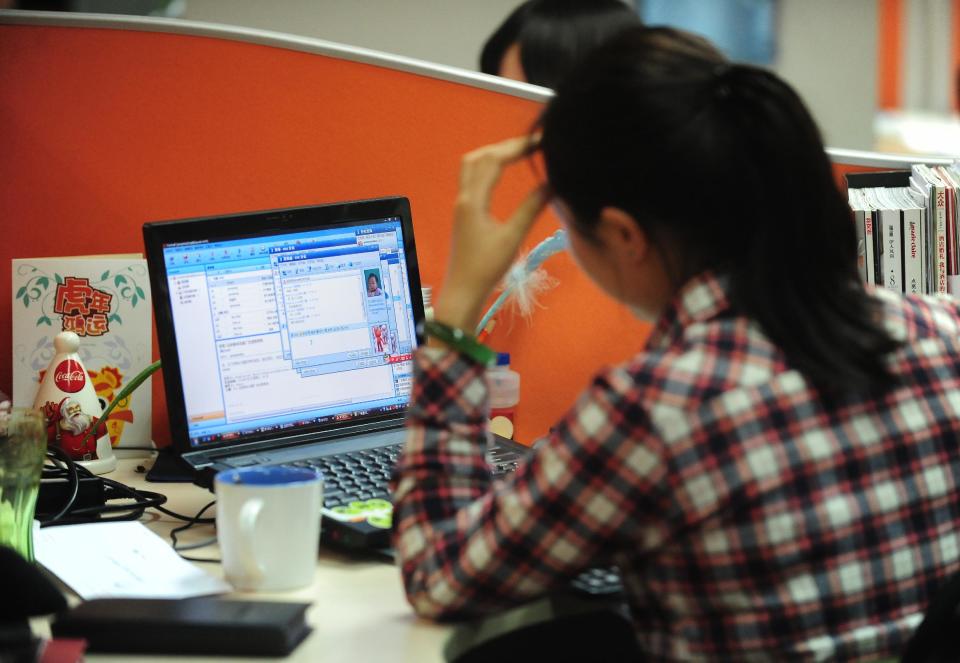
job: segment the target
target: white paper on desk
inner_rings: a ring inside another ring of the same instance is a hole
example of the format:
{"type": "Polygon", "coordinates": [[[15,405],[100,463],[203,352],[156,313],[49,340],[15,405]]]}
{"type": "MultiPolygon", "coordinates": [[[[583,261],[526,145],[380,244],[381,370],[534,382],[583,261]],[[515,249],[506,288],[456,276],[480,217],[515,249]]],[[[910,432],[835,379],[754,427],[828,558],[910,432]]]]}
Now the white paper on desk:
{"type": "Polygon", "coordinates": [[[227,583],[184,560],[161,538],[136,521],[108,522],[42,528],[35,537],[35,553],[38,561],[84,599],[111,597],[134,598],[182,598],[228,592],[232,589],[227,583]]]}

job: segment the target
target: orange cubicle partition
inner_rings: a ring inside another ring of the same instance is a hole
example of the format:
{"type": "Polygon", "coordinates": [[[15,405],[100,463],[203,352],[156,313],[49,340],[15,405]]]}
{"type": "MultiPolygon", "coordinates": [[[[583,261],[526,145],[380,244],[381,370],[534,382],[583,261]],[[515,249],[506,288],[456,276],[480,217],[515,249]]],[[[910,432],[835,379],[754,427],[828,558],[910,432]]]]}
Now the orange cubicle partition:
{"type": "MultiPolygon", "coordinates": [[[[440,286],[443,277],[460,156],[476,146],[527,131],[549,93],[543,90],[484,76],[299,37],[172,20],[0,11],[0,212],[3,218],[0,263],[8,266],[10,258],[142,251],[142,222],[400,194],[411,198],[423,283],[440,286]]],[[[564,254],[546,264],[561,284],[545,296],[530,325],[521,319],[500,324],[490,343],[511,354],[523,381],[516,438],[527,443],[546,433],[599,366],[626,358],[641,348],[650,328],[600,295],[564,254]]],[[[0,388],[9,392],[11,383],[10,270],[0,267],[0,349],[0,388]]],[[[505,213],[535,184],[531,169],[520,166],[508,177],[494,204],[496,212],[505,213]]],[[[154,439],[160,446],[169,442],[162,378],[154,379],[154,439]]],[[[539,223],[530,244],[556,229],[556,220],[547,215],[539,223]]]]}
{"type": "MultiPolygon", "coordinates": [[[[546,91],[305,39],[168,20],[0,12],[0,208],[4,224],[0,263],[8,266],[10,258],[142,251],[141,224],[148,221],[400,194],[411,198],[423,283],[440,286],[444,271],[460,156],[474,147],[526,131],[536,117],[546,91]]],[[[502,324],[490,340],[499,349],[511,352],[524,381],[516,436],[527,443],[547,431],[600,364],[620,360],[640,348],[648,330],[626,311],[606,301],[563,255],[547,264],[561,284],[546,296],[531,325],[521,320],[502,324]]],[[[11,383],[10,270],[1,269],[0,388],[9,392],[11,383]]],[[[499,194],[495,210],[507,212],[535,183],[530,169],[520,165],[499,194]]],[[[162,378],[154,380],[154,438],[160,445],[169,441],[162,378]]],[[[557,222],[548,216],[539,223],[532,242],[555,230],[557,222]]]]}

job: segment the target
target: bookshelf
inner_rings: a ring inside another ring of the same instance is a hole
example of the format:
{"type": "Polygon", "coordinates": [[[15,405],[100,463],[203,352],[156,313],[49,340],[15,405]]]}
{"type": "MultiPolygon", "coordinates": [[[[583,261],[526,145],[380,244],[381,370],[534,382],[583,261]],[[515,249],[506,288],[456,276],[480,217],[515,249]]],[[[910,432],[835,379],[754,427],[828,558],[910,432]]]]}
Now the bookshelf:
{"type": "Polygon", "coordinates": [[[858,240],[858,264],[864,281],[906,294],[960,294],[960,173],[955,164],[911,164],[907,169],[863,173],[850,173],[845,176],[849,204],[853,211],[858,240]]]}

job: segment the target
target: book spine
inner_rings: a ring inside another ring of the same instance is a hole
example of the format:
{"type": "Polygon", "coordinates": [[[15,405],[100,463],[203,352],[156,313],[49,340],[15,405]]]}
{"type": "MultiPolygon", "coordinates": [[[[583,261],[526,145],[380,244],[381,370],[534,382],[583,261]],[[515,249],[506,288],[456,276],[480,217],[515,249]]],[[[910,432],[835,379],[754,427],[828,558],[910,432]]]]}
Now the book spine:
{"type": "Polygon", "coordinates": [[[865,279],[866,283],[876,284],[876,274],[875,235],[872,211],[866,210],[863,215],[863,219],[865,246],[865,279]]]}
{"type": "Polygon", "coordinates": [[[955,277],[958,275],[957,264],[957,249],[956,226],[954,219],[954,209],[953,190],[949,187],[944,188],[945,209],[946,245],[946,257],[948,282],[947,287],[948,292],[957,292],[950,287],[954,280],[950,277],[955,277]]]}
{"type": "Polygon", "coordinates": [[[947,246],[947,292],[956,292],[949,287],[953,276],[957,276],[957,233],[956,224],[954,220],[953,199],[953,189],[947,186],[944,190],[944,225],[946,226],[947,246]]]}
{"type": "MultiPolygon", "coordinates": [[[[953,269],[952,274],[956,276],[960,276],[960,228],[958,224],[957,196],[958,192],[956,188],[952,186],[947,188],[946,196],[947,208],[946,216],[948,231],[953,240],[953,252],[950,256],[953,269]]],[[[953,290],[950,292],[960,292],[960,290],[953,290]]]]}
{"type": "Polygon", "coordinates": [[[935,292],[944,294],[948,293],[947,280],[947,235],[946,212],[946,196],[943,186],[935,185],[930,189],[933,200],[932,208],[934,213],[934,223],[935,267],[936,288],[935,292]]]}
{"type": "Polygon", "coordinates": [[[913,294],[920,294],[924,293],[923,274],[923,243],[920,209],[904,209],[903,213],[904,225],[904,278],[905,292],[913,294]]]}
{"type": "Polygon", "coordinates": [[[879,286],[884,286],[883,259],[882,223],[879,210],[873,210],[871,214],[873,230],[874,261],[873,259],[874,278],[873,283],[879,286]]]}
{"type": "Polygon", "coordinates": [[[948,240],[948,276],[947,291],[955,296],[960,294],[960,237],[958,237],[957,202],[957,189],[952,185],[945,187],[946,209],[946,221],[948,240]]]}
{"type": "Polygon", "coordinates": [[[926,208],[921,206],[918,210],[919,216],[919,222],[918,224],[920,236],[921,266],[921,293],[925,294],[930,292],[930,287],[931,279],[929,266],[930,262],[928,221],[926,208]]]}
{"type": "Polygon", "coordinates": [[[866,215],[864,209],[856,209],[854,212],[854,220],[857,239],[857,265],[862,281],[869,283],[867,279],[866,256],[865,221],[864,220],[866,215]]]}
{"type": "Polygon", "coordinates": [[[882,266],[884,279],[883,286],[896,292],[903,292],[903,267],[902,262],[903,251],[902,224],[899,210],[889,209],[882,209],[881,214],[881,229],[883,248],[882,266]]]}

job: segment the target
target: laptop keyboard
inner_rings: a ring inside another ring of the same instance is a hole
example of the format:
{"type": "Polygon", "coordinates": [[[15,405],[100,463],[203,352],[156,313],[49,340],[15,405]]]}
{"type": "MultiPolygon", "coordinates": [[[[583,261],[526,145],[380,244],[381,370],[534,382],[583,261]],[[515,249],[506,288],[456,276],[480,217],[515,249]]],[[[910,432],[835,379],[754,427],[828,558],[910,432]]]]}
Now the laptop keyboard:
{"type": "Polygon", "coordinates": [[[608,596],[619,596],[623,594],[623,587],[619,569],[615,566],[606,566],[604,567],[593,567],[582,572],[570,581],[571,588],[581,593],[599,597],[608,596]]]}
{"type": "MultiPolygon", "coordinates": [[[[292,462],[291,465],[319,469],[324,476],[324,507],[331,508],[355,501],[379,498],[391,500],[388,485],[392,468],[401,452],[402,444],[292,462]]],[[[487,458],[494,476],[502,476],[517,469],[521,455],[509,449],[494,447],[487,458]]]]}
{"type": "MultiPolygon", "coordinates": [[[[359,500],[382,499],[390,502],[389,482],[392,469],[402,451],[402,444],[310,459],[295,461],[290,465],[317,469],[324,475],[324,506],[329,509],[359,500]]],[[[591,568],[576,576],[570,583],[570,587],[577,592],[591,596],[604,597],[621,595],[623,590],[619,570],[613,566],[591,568]]],[[[490,451],[487,459],[494,477],[506,475],[516,470],[523,457],[514,450],[496,446],[490,451]]]]}
{"type": "Polygon", "coordinates": [[[392,468],[399,456],[402,444],[390,446],[298,461],[291,464],[295,466],[314,468],[320,470],[324,477],[324,507],[331,508],[355,501],[377,498],[391,500],[388,485],[392,468]]]}

